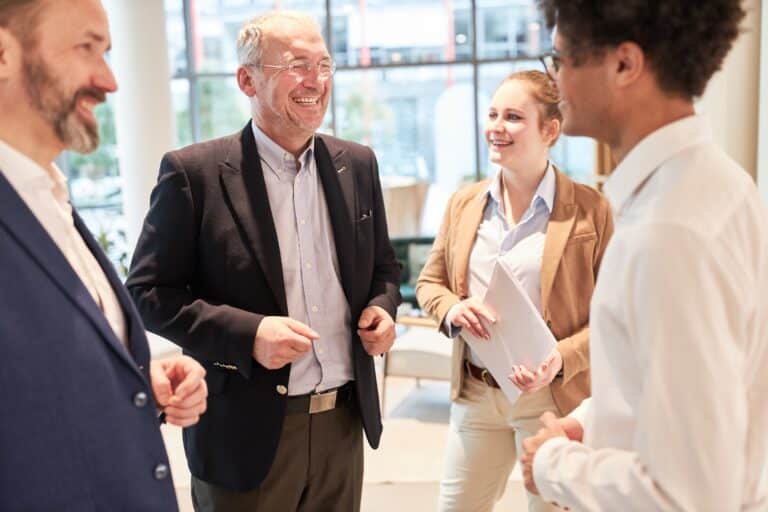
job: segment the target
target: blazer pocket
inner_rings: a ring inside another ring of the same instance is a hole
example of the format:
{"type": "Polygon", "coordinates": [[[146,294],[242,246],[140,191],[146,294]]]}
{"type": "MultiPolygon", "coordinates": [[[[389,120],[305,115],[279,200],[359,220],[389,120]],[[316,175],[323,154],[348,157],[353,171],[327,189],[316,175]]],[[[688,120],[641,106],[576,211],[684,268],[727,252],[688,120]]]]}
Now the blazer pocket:
{"type": "Polygon", "coordinates": [[[372,212],[371,208],[366,210],[362,210],[360,213],[359,211],[356,221],[359,224],[371,221],[372,217],[372,212]]]}
{"type": "Polygon", "coordinates": [[[597,240],[597,233],[593,232],[588,232],[586,233],[576,234],[570,237],[567,242],[567,245],[572,244],[582,243],[597,240]]]}
{"type": "Polygon", "coordinates": [[[218,395],[222,394],[226,391],[231,375],[237,371],[235,370],[225,369],[217,368],[208,368],[205,378],[208,389],[209,395],[218,395]]]}

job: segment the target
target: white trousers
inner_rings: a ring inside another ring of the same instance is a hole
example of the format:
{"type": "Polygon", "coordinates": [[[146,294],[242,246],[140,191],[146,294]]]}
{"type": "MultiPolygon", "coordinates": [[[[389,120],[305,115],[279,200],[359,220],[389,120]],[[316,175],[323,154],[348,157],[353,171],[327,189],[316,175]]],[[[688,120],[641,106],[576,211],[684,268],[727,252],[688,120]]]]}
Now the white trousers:
{"type": "MultiPolygon", "coordinates": [[[[544,412],[550,411],[560,416],[548,387],[534,393],[521,395],[514,404],[510,404],[503,392],[467,375],[464,381],[460,397],[451,407],[447,449],[440,488],[439,512],[490,512],[503,494],[510,474],[522,452],[523,439],[535,434],[542,425],[539,419],[544,412]]],[[[528,494],[528,507],[531,512],[548,512],[560,509],[545,502],[538,496],[528,494]]]]}

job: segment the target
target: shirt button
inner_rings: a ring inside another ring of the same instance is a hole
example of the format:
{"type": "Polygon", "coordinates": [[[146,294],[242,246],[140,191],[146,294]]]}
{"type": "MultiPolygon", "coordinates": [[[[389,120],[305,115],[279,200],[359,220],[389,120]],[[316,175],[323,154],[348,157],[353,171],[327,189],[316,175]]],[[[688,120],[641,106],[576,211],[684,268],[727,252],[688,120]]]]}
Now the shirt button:
{"type": "Polygon", "coordinates": [[[313,312],[318,312],[318,307],[316,306],[312,306],[312,308],[311,308],[313,312]]]}
{"type": "Polygon", "coordinates": [[[137,392],[133,397],[133,403],[136,408],[141,408],[147,405],[148,401],[148,395],[144,392],[137,392]]]}
{"type": "Polygon", "coordinates": [[[281,395],[286,395],[288,391],[286,386],[282,385],[277,385],[276,388],[277,392],[281,395]]]}
{"type": "Polygon", "coordinates": [[[154,471],[154,477],[158,480],[162,480],[166,478],[169,474],[169,468],[165,463],[160,463],[155,466],[154,471]]]}
{"type": "Polygon", "coordinates": [[[312,267],[311,263],[307,263],[305,266],[307,269],[311,269],[312,267]]]}
{"type": "Polygon", "coordinates": [[[301,221],[300,219],[300,224],[303,225],[305,225],[306,222],[303,218],[301,221]]]}

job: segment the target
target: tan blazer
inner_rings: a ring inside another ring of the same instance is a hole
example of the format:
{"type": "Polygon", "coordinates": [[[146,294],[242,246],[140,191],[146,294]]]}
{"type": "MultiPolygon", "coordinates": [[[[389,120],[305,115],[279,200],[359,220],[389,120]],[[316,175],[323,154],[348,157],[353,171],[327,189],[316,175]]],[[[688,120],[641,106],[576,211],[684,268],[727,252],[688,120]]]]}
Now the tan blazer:
{"type": "MultiPolygon", "coordinates": [[[[563,377],[555,379],[550,386],[554,400],[562,414],[567,414],[590,394],[589,356],[588,335],[589,307],[601,258],[614,227],[608,201],[594,189],[574,182],[556,169],[556,189],[554,203],[547,229],[541,269],[541,285],[543,317],[556,339],[564,362],[563,377]]],[[[448,309],[468,296],[468,263],[486,203],[488,179],[457,191],[450,200],[440,229],[427,262],[419,277],[416,292],[419,303],[438,323],[445,334],[444,322],[448,309]]],[[[460,335],[453,344],[451,398],[458,399],[464,375],[462,366],[465,355],[465,343],[460,335]]]]}

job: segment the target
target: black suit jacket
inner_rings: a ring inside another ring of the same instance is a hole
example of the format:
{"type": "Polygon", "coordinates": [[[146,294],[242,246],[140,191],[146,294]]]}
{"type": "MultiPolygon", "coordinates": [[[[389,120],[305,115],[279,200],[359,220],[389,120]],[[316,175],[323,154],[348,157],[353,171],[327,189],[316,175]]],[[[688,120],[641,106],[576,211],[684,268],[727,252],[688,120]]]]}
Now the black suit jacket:
{"type": "MultiPolygon", "coordinates": [[[[251,357],[255,334],[264,315],[288,315],[279,247],[256,144],[250,122],[241,133],[169,152],[162,160],[158,182],[152,194],[150,208],[134,256],[127,285],[148,328],[176,343],[206,367],[209,392],[208,410],[197,425],[184,430],[185,449],[193,476],[240,492],[254,488],[264,479],[272,463],[282,427],[286,397],[278,392],[278,386],[288,386],[290,364],[278,370],[267,370],[251,357]]],[[[377,448],[382,430],[373,361],[356,335],[356,323],[364,307],[378,304],[394,317],[399,300],[399,267],[389,241],[376,160],[370,148],[318,134],[315,145],[315,157],[330,216],[341,275],[341,283],[351,311],[352,347],[356,395],[365,431],[371,447],[377,448]]]]}

